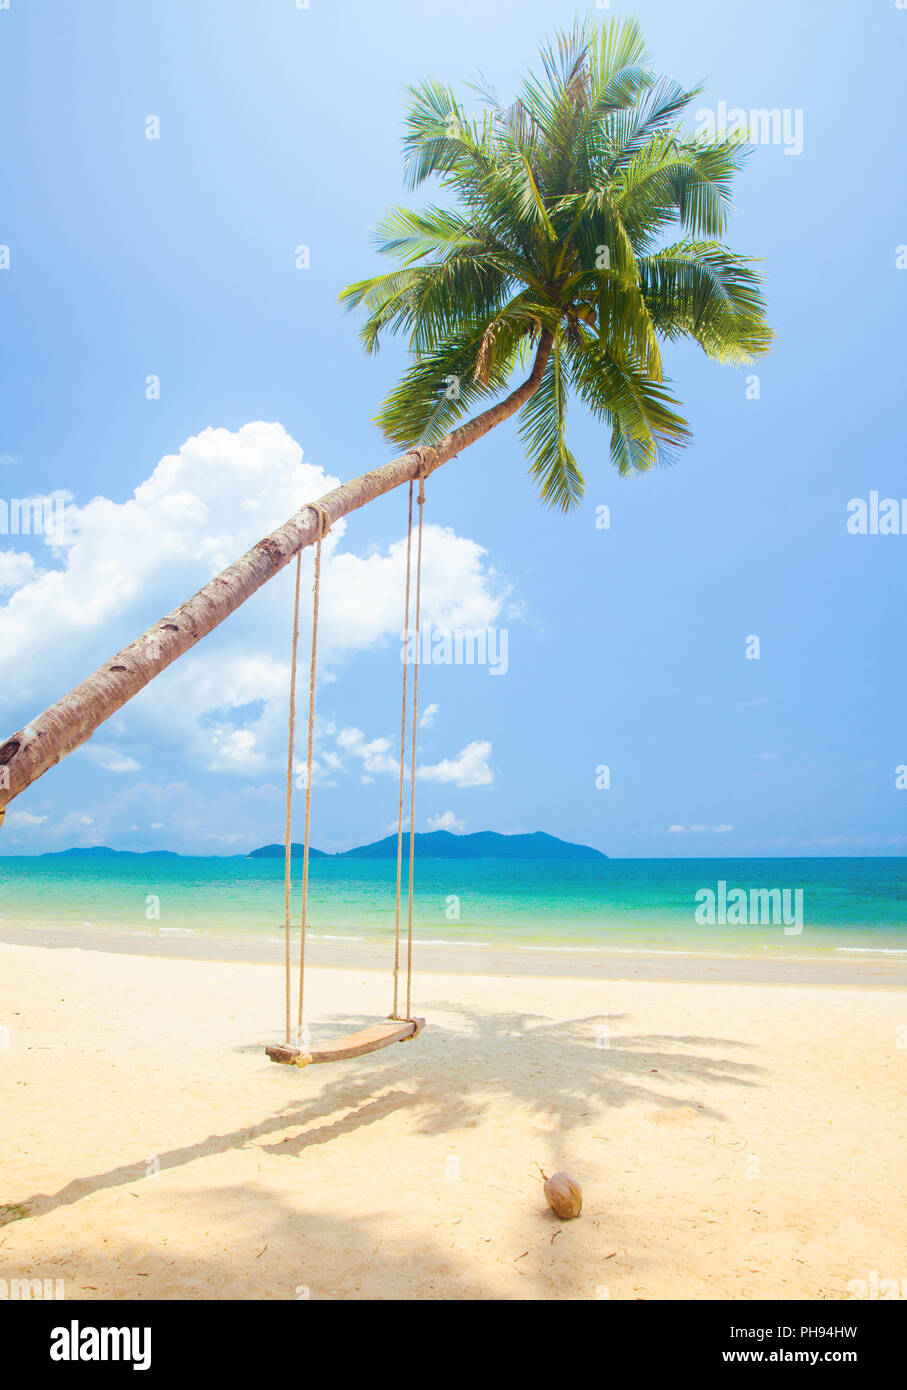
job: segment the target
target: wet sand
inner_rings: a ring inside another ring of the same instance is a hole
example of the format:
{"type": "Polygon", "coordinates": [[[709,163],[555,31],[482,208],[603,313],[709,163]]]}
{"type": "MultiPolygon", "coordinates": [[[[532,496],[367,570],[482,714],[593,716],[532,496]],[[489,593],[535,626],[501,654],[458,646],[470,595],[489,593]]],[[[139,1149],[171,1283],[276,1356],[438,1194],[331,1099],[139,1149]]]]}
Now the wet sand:
{"type": "MultiPolygon", "coordinates": [[[[773,950],[760,955],[738,955],[675,951],[660,952],[538,947],[418,943],[415,952],[416,972],[614,980],[635,979],[652,981],[802,984],[907,988],[907,956],[840,953],[803,955],[793,943],[788,951],[773,950]]],[[[253,964],[283,964],[284,946],[278,939],[256,941],[219,934],[203,935],[178,929],[132,930],[0,922],[0,943],[38,946],[58,950],[84,950],[188,960],[231,961],[253,964]]],[[[310,935],[306,960],[316,967],[373,971],[390,970],[393,956],[393,943],[322,939],[310,935]]]]}

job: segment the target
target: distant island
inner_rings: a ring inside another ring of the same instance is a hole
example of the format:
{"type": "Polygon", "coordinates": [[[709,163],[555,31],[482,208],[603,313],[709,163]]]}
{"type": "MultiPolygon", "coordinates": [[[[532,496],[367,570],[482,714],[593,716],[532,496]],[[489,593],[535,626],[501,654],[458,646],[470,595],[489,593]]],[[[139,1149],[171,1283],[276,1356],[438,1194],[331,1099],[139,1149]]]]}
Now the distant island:
{"type": "Polygon", "coordinates": [[[157,857],[176,858],[181,857],[178,852],[167,850],[136,851],[128,850],[119,850],[104,846],[93,846],[91,847],[74,847],[59,851],[47,851],[42,853],[40,857],[73,858],[142,857],[157,857]]]}
{"type": "MultiPolygon", "coordinates": [[[[285,844],[270,844],[252,851],[244,857],[258,859],[285,858],[285,844]]],[[[295,859],[303,857],[304,847],[303,843],[291,842],[291,857],[295,859]]],[[[309,854],[311,859],[322,859],[339,856],[329,854],[310,846],[309,854]]]]}
{"type": "MultiPolygon", "coordinates": [[[[515,859],[603,860],[608,857],[594,848],[564,841],[541,831],[528,834],[503,834],[490,831],[462,834],[441,830],[415,834],[416,856],[426,859],[515,859]]],[[[310,848],[310,858],[396,859],[397,835],[391,834],[377,841],[332,855],[310,848]]],[[[283,844],[271,844],[252,851],[248,858],[283,858],[285,851],[283,844]]],[[[294,842],[291,847],[292,857],[301,857],[303,846],[294,842]]],[[[404,833],[403,846],[404,857],[409,857],[409,835],[404,833]]]]}
{"type": "MultiPolygon", "coordinates": [[[[438,860],[467,859],[606,860],[607,856],[594,848],[564,841],[541,831],[527,834],[504,834],[488,831],[459,835],[448,831],[418,832],[415,837],[417,857],[438,860]]],[[[205,857],[201,856],[183,856],[172,850],[119,850],[104,845],[43,852],[39,857],[80,859],[205,857]]],[[[333,854],[310,846],[310,859],[396,859],[397,835],[391,834],[377,841],[333,854]]],[[[284,859],[285,845],[276,843],[260,847],[247,854],[237,853],[223,858],[284,859]]],[[[290,854],[295,860],[303,856],[303,844],[293,841],[290,854]]],[[[404,833],[403,856],[409,856],[409,835],[404,833]]]]}

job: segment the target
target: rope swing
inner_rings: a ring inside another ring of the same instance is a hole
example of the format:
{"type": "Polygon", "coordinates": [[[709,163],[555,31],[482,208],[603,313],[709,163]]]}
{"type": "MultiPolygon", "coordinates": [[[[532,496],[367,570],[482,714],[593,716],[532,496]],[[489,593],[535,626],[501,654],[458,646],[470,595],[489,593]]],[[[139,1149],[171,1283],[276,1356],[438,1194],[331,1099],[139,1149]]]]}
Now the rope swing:
{"type": "MultiPolygon", "coordinates": [[[[418,713],[418,684],[420,659],[421,580],[424,492],[424,475],[420,470],[418,502],[419,511],[418,526],[415,633],[416,637],[414,656],[411,765],[410,774],[411,809],[410,820],[408,900],[407,961],[406,1018],[411,1020],[412,949],[414,881],[416,748],[418,713]]],[[[408,540],[411,540],[411,522],[408,540]]]]}
{"type": "MultiPolygon", "coordinates": [[[[292,815],[301,566],[301,552],[297,553],[291,650],[285,821],[285,1043],[268,1046],[267,1053],[272,1061],[299,1066],[354,1057],[418,1035],[425,1020],[412,1018],[412,935],[413,923],[416,743],[418,714],[419,628],[421,617],[421,579],[425,466],[420,461],[415,599],[415,626],[417,637],[414,658],[410,775],[410,811],[407,919],[405,1017],[399,1015],[400,935],[401,920],[404,790],[407,719],[407,658],[403,664],[393,980],[393,1010],[387,1022],[376,1024],[312,1050],[301,1045],[305,1037],[304,1012],[313,751],[322,542],[330,530],[330,518],[321,503],[308,504],[318,522],[314,571],[305,786],[305,807],[296,1035],[294,1042],[291,1025],[292,1009],[292,815]]],[[[411,593],[414,483],[409,484],[404,613],[404,640],[408,640],[411,593]]]]}

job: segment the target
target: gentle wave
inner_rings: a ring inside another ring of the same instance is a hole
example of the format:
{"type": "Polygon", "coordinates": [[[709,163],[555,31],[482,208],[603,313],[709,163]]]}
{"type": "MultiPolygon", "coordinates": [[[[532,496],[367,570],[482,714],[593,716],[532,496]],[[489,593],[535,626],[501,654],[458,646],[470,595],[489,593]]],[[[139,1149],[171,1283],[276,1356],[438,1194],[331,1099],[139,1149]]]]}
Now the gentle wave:
{"type": "Polygon", "coordinates": [[[880,955],[907,956],[907,949],[872,947],[834,947],[835,953],[848,953],[857,954],[880,955]]]}
{"type": "MultiPolygon", "coordinates": [[[[527,951],[564,952],[588,952],[598,954],[625,954],[634,956],[645,955],[668,955],[697,956],[714,954],[709,951],[701,951],[661,948],[599,946],[569,946],[539,945],[525,946],[515,945],[510,949],[527,951]]],[[[733,954],[724,950],[721,954],[728,955],[733,954]]]]}
{"type": "Polygon", "coordinates": [[[486,949],[499,944],[505,946],[507,942],[497,943],[478,941],[461,941],[446,939],[421,939],[413,938],[413,946],[456,946],[486,949]]]}

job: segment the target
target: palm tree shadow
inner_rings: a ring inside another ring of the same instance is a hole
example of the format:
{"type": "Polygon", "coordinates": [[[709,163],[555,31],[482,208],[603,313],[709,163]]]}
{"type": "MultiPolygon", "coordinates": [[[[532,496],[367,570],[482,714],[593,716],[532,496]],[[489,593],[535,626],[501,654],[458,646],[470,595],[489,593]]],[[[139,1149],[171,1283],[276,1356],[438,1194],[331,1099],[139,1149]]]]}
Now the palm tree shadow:
{"type": "MultiPolygon", "coordinates": [[[[155,1155],[161,1172],[254,1143],[268,1153],[300,1159],[310,1147],[328,1144],[399,1111],[406,1111],[415,1133],[440,1136],[473,1126],[503,1103],[516,1101],[526,1113],[544,1116],[558,1138],[587,1123],[590,1116],[638,1102],[665,1109],[695,1106],[702,1116],[721,1120],[721,1111],[700,1099],[702,1085],[757,1086],[763,1068],[720,1054],[743,1045],[733,1040],[664,1035],[612,1035],[612,1026],[625,1016],[617,1014],[554,1022],[543,1016],[517,1011],[486,1012],[457,1008],[439,1000],[433,1007],[453,1020],[454,1028],[427,1027],[418,1039],[392,1046],[366,1058],[309,1069],[272,1066],[271,1084],[289,1090],[291,1097],[273,1113],[251,1124],[155,1155]],[[310,1075],[328,1070],[324,1083],[299,1097],[310,1075]]],[[[129,1184],[147,1175],[147,1159],[73,1180],[53,1194],[39,1192],[19,1200],[34,1217],[74,1203],[95,1192],[129,1184]]],[[[334,1018],[335,1032],[361,1026],[365,1020],[347,1015],[334,1018]]]]}
{"type": "MultiPolygon", "coordinates": [[[[344,1118],[333,1125],[286,1136],[264,1148],[285,1154],[302,1154],[309,1145],[324,1143],[329,1130],[343,1131],[387,1113],[393,1105],[406,1105],[417,1133],[442,1135],[476,1123],[503,1101],[521,1103],[527,1110],[553,1118],[561,1135],[584,1123],[592,1112],[618,1108],[639,1100],[666,1109],[696,1107],[704,1117],[721,1120],[721,1111],[698,1098],[701,1082],[756,1086],[763,1069],[752,1063],[686,1049],[745,1047],[739,1041],[688,1036],[634,1035],[612,1036],[612,1026],[626,1015],[599,1015],[562,1022],[519,1011],[480,1012],[438,1003],[428,1006],[455,1016],[457,1032],[428,1028],[417,1040],[378,1052],[353,1076],[337,1073],[322,1089],[314,1106],[320,1115],[327,1108],[347,1109],[344,1118]],[[694,1094],[674,1094],[677,1083],[694,1087],[694,1094]],[[400,1047],[406,1047],[405,1063],[400,1061],[400,1047]]],[[[337,1031],[362,1025],[362,1020],[336,1017],[337,1031]]],[[[306,1123],[301,1114],[294,1123],[306,1123]]]]}
{"type": "MultiPolygon", "coordinates": [[[[502,1235],[490,1268],[479,1268],[466,1250],[454,1247],[450,1236],[458,1221],[458,1198],[452,1188],[449,1205],[437,1212],[436,1232],[421,1224],[409,1234],[396,1230],[390,1238],[385,1220],[371,1211],[339,1216],[293,1200],[290,1192],[238,1184],[204,1189],[197,1195],[221,1244],[188,1253],[156,1237],[129,1238],[128,1229],[112,1226],[103,1253],[92,1243],[68,1250],[67,1298],[276,1300],[507,1300],[545,1298],[590,1299],[601,1276],[587,1258],[576,1260],[568,1250],[551,1268],[552,1215],[539,1200],[525,1206],[518,1233],[502,1235]]],[[[634,1251],[636,1268],[651,1262],[653,1256],[634,1251]]]]}

